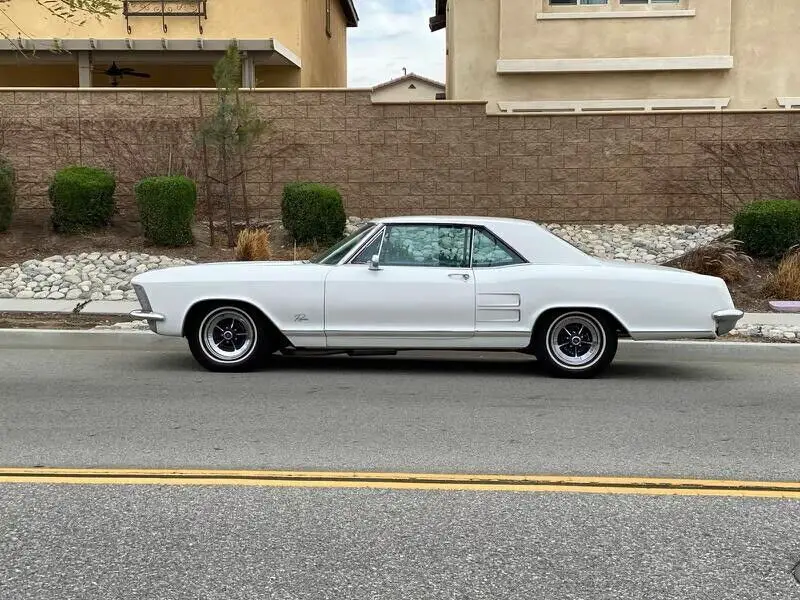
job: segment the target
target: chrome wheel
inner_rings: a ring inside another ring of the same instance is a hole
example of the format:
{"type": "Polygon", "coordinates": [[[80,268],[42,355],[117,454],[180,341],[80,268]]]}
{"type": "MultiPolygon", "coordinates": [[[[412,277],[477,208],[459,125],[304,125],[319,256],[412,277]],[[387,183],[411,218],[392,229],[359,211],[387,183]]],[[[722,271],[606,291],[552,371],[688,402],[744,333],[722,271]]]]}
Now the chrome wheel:
{"type": "Polygon", "coordinates": [[[226,363],[236,363],[244,360],[253,352],[257,342],[257,327],[250,315],[241,309],[233,307],[223,307],[210,312],[203,320],[199,328],[199,334],[200,342],[205,353],[213,360],[226,363]]]}
{"type": "Polygon", "coordinates": [[[547,350],[550,357],[562,367],[568,369],[584,369],[591,366],[599,360],[602,355],[606,345],[606,336],[602,325],[591,315],[576,312],[563,315],[554,321],[550,326],[547,333],[547,350]]]}

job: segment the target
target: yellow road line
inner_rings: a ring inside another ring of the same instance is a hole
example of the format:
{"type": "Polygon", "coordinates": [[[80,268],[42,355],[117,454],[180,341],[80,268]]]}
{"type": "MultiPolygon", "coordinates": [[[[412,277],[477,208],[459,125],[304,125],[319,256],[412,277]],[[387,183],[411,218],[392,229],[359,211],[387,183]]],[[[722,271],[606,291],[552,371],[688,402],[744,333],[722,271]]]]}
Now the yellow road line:
{"type": "Polygon", "coordinates": [[[171,469],[78,469],[56,468],[12,468],[0,468],[0,483],[110,485],[185,485],[330,488],[360,488],[414,490],[443,490],[521,492],[560,492],[610,494],[719,496],[800,499],[800,482],[779,482],[691,479],[538,475],[511,475],[343,472],[171,469]]]}

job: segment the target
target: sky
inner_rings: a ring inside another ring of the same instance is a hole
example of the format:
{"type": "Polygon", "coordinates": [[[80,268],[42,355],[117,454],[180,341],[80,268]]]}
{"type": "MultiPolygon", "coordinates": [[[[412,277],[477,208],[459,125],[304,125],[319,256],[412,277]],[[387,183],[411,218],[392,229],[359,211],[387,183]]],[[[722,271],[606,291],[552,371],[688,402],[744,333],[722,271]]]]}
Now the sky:
{"type": "Polygon", "coordinates": [[[403,66],[409,71],[444,83],[445,77],[445,46],[444,29],[432,34],[427,21],[434,13],[435,0],[354,0],[360,19],[358,27],[348,29],[348,87],[368,87],[403,75],[403,66]]]}

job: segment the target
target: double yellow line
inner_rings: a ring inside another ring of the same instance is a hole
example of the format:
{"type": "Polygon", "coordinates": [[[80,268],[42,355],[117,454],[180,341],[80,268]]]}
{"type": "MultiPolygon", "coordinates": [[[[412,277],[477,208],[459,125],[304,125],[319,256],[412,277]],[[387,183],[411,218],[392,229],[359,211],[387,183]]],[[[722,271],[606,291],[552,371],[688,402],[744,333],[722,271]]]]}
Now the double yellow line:
{"type": "Polygon", "coordinates": [[[355,472],[167,469],[79,469],[57,468],[0,468],[0,484],[149,485],[293,487],[320,488],[358,488],[416,490],[488,491],[503,492],[558,492],[608,494],[711,496],[800,499],[800,482],[781,482],[619,477],[480,475],[355,472]]]}

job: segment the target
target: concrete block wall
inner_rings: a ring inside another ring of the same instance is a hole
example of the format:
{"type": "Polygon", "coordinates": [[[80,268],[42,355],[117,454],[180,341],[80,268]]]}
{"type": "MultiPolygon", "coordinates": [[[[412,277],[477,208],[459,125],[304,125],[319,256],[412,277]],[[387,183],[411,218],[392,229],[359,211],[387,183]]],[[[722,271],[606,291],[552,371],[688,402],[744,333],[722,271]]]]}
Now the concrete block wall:
{"type": "MultiPolygon", "coordinates": [[[[798,112],[538,115],[486,115],[484,103],[372,104],[369,90],[254,90],[244,94],[258,106],[259,115],[270,120],[274,131],[249,162],[246,185],[251,212],[261,220],[279,217],[281,191],[287,181],[310,180],[335,185],[343,194],[349,214],[368,217],[402,214],[465,214],[521,217],[546,222],[660,222],[697,223],[725,221],[731,218],[721,209],[722,185],[720,170],[701,145],[708,142],[800,139],[800,117],[798,112]]],[[[142,172],[129,172],[134,157],[148,163],[149,157],[169,155],[170,164],[184,163],[199,176],[202,172],[202,155],[194,141],[201,117],[214,111],[214,90],[5,90],[0,90],[0,128],[4,154],[14,162],[20,180],[20,210],[50,210],[46,194],[48,178],[60,166],[78,162],[108,166],[119,172],[118,204],[123,213],[134,214],[132,183],[142,172]],[[121,147],[117,151],[98,141],[106,132],[121,147]],[[169,141],[159,131],[170,130],[169,141]]]]}

